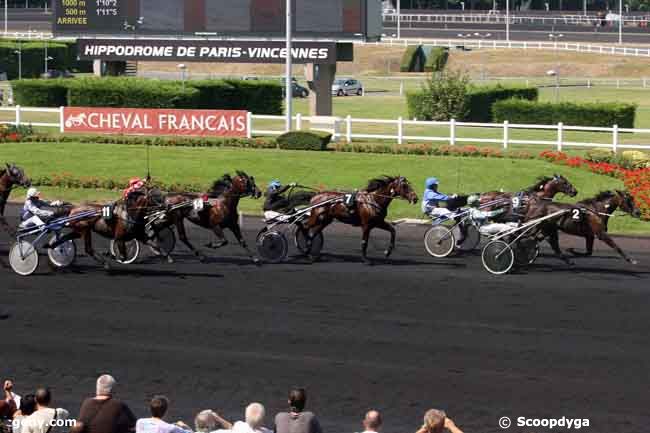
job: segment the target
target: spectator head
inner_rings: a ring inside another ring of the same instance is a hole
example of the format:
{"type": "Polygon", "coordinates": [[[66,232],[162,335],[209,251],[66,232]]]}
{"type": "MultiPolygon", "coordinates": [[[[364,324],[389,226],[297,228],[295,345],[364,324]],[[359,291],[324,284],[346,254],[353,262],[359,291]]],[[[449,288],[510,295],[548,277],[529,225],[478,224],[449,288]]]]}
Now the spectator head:
{"type": "Polygon", "coordinates": [[[288,401],[291,411],[298,413],[303,411],[305,406],[307,397],[306,392],[304,388],[295,388],[290,391],[288,401]]]}
{"type": "Polygon", "coordinates": [[[256,429],[262,426],[264,421],[265,413],[265,409],[263,405],[259,403],[251,403],[246,407],[245,414],[245,418],[246,422],[252,429],[256,429]]]}
{"type": "Polygon", "coordinates": [[[35,397],[36,403],[40,406],[46,407],[50,405],[51,399],[51,393],[49,389],[47,388],[38,388],[35,394],[35,397]]]}
{"type": "Polygon", "coordinates": [[[217,429],[219,425],[219,422],[214,414],[211,410],[203,410],[196,416],[194,422],[195,426],[195,430],[198,432],[205,433],[213,431],[217,429]]]}
{"type": "Polygon", "coordinates": [[[383,421],[381,415],[377,410],[371,410],[367,412],[363,421],[363,425],[366,431],[373,431],[378,432],[382,425],[383,421]]]}
{"type": "Polygon", "coordinates": [[[36,398],[34,394],[27,394],[22,397],[20,403],[20,411],[22,415],[26,416],[30,415],[36,411],[36,398]]]}
{"type": "Polygon", "coordinates": [[[111,396],[113,392],[114,387],[117,381],[110,375],[104,374],[97,379],[96,390],[96,396],[111,396]]]}
{"type": "Polygon", "coordinates": [[[421,430],[422,430],[428,433],[440,433],[444,431],[444,427],[446,416],[445,412],[441,410],[435,409],[430,409],[425,413],[424,418],[424,423],[421,430]]]}
{"type": "Polygon", "coordinates": [[[158,395],[153,397],[150,403],[150,409],[151,415],[155,418],[163,418],[167,411],[168,405],[168,400],[166,396],[158,395]]]}

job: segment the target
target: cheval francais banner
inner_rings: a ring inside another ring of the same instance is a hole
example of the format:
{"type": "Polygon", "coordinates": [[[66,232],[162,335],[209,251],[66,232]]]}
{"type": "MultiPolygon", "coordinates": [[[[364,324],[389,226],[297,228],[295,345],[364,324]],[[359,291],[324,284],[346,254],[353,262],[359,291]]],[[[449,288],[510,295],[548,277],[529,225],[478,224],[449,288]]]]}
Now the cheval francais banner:
{"type": "Polygon", "coordinates": [[[247,112],[239,110],[202,110],[103,108],[77,107],[64,107],[64,132],[110,134],[139,135],[169,135],[219,137],[246,137],[248,132],[247,112]]]}

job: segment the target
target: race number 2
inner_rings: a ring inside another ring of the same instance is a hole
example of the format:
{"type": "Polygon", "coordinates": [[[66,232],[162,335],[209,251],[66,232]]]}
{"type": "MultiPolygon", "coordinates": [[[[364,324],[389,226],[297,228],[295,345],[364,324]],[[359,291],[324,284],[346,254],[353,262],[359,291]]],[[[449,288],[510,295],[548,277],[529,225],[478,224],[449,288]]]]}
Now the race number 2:
{"type": "Polygon", "coordinates": [[[580,219],[580,209],[573,209],[572,212],[572,219],[575,221],[579,221],[580,219]]]}

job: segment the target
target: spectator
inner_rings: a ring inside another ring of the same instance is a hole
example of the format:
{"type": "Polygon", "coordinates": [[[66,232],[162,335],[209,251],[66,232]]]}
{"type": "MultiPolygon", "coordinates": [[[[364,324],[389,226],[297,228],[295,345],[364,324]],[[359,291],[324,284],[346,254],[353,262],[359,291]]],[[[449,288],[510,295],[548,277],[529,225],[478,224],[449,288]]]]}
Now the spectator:
{"type": "Polygon", "coordinates": [[[78,419],[75,428],[70,432],[75,433],[126,433],[133,432],[135,427],[136,419],[129,407],[119,400],[113,397],[116,380],[111,376],[106,374],[101,376],[97,379],[96,390],[96,396],[85,400],[81,406],[78,419]]]}
{"type": "Polygon", "coordinates": [[[429,409],[424,416],[424,422],[421,428],[415,433],[442,433],[445,429],[452,433],[463,433],[455,424],[451,419],[447,417],[444,411],[435,409],[429,409]]]}
{"type": "Polygon", "coordinates": [[[378,433],[382,427],[383,421],[381,415],[377,410],[371,410],[367,412],[363,421],[364,433],[378,433]]]}
{"type": "Polygon", "coordinates": [[[213,410],[203,410],[196,416],[194,421],[196,433],[210,433],[223,432],[232,429],[232,424],[220,416],[213,410]]]}
{"type": "Polygon", "coordinates": [[[154,396],[150,403],[150,408],[151,418],[143,418],[138,420],[136,424],[136,433],[191,433],[177,425],[167,423],[163,419],[167,411],[169,403],[167,398],[164,396],[154,396]]]}
{"type": "Polygon", "coordinates": [[[17,411],[18,407],[16,400],[16,395],[12,392],[13,388],[13,382],[10,380],[6,380],[3,387],[5,398],[2,400],[0,400],[0,420],[6,420],[12,418],[13,414],[17,411]]]}
{"type": "Polygon", "coordinates": [[[57,425],[58,420],[67,420],[69,414],[67,410],[59,408],[54,409],[49,407],[51,402],[51,391],[46,388],[40,388],[35,392],[36,411],[32,414],[23,420],[22,433],[59,433],[65,430],[62,426],[57,425]]]}
{"type": "Polygon", "coordinates": [[[315,415],[311,412],[304,412],[306,401],[306,391],[302,388],[295,388],[290,391],[288,401],[290,412],[282,412],[277,414],[275,418],[275,433],[322,433],[321,427],[315,415]]]}
{"type": "Polygon", "coordinates": [[[245,414],[245,421],[237,421],[232,428],[233,433],[271,433],[271,430],[263,426],[265,415],[265,409],[263,405],[259,403],[251,403],[246,407],[245,414]]]}
{"type": "Polygon", "coordinates": [[[13,416],[12,425],[12,433],[23,433],[22,426],[24,420],[36,411],[37,405],[34,394],[26,394],[21,400],[21,405],[20,409],[15,412],[13,416]]]}

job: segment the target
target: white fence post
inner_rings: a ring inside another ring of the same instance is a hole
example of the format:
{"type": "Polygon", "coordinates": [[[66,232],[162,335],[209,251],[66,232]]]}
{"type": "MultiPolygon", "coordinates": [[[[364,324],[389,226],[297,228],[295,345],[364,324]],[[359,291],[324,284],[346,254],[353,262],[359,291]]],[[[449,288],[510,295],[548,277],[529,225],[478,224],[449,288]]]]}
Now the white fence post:
{"type": "Polygon", "coordinates": [[[400,88],[399,93],[400,91],[400,96],[403,96],[404,92],[404,83],[402,80],[400,83],[400,88]]]}
{"type": "Polygon", "coordinates": [[[503,122],[503,148],[506,149],[508,148],[509,134],[509,130],[508,125],[509,127],[509,123],[507,120],[503,122]]]}
{"type": "Polygon", "coordinates": [[[398,144],[401,145],[403,144],[403,129],[404,125],[403,122],[403,118],[401,115],[398,119],[398,144]]]}
{"type": "Polygon", "coordinates": [[[558,152],[562,152],[563,134],[563,123],[559,122],[557,126],[558,127],[557,132],[557,148],[558,152]]]}
{"type": "Polygon", "coordinates": [[[252,128],[253,130],[252,114],[251,112],[247,112],[246,116],[247,130],[247,138],[250,139],[252,138],[252,128]]]}
{"type": "Polygon", "coordinates": [[[350,114],[346,118],[346,141],[348,144],[351,143],[352,139],[352,118],[350,114]]]}
{"type": "Polygon", "coordinates": [[[613,136],[612,137],[612,149],[614,153],[617,153],[618,147],[619,134],[618,133],[618,125],[614,125],[612,129],[613,136]]]}
{"type": "Polygon", "coordinates": [[[643,88],[646,88],[647,87],[646,83],[647,85],[646,81],[646,77],[644,77],[643,80],[643,88]]]}
{"type": "Polygon", "coordinates": [[[16,105],[15,108],[15,126],[20,126],[21,122],[21,107],[20,105],[16,105]]]}
{"type": "Polygon", "coordinates": [[[297,113],[296,116],[296,128],[299,132],[302,128],[302,117],[301,113],[297,113]]]}
{"type": "Polygon", "coordinates": [[[450,139],[449,141],[451,146],[454,146],[456,142],[456,123],[455,119],[452,118],[450,121],[450,139]]]}
{"type": "Polygon", "coordinates": [[[65,129],[64,118],[64,107],[62,106],[60,107],[59,108],[59,127],[60,133],[64,133],[65,129]]]}
{"type": "Polygon", "coordinates": [[[591,79],[588,79],[587,82],[587,87],[590,88],[591,88],[591,79]]]}

